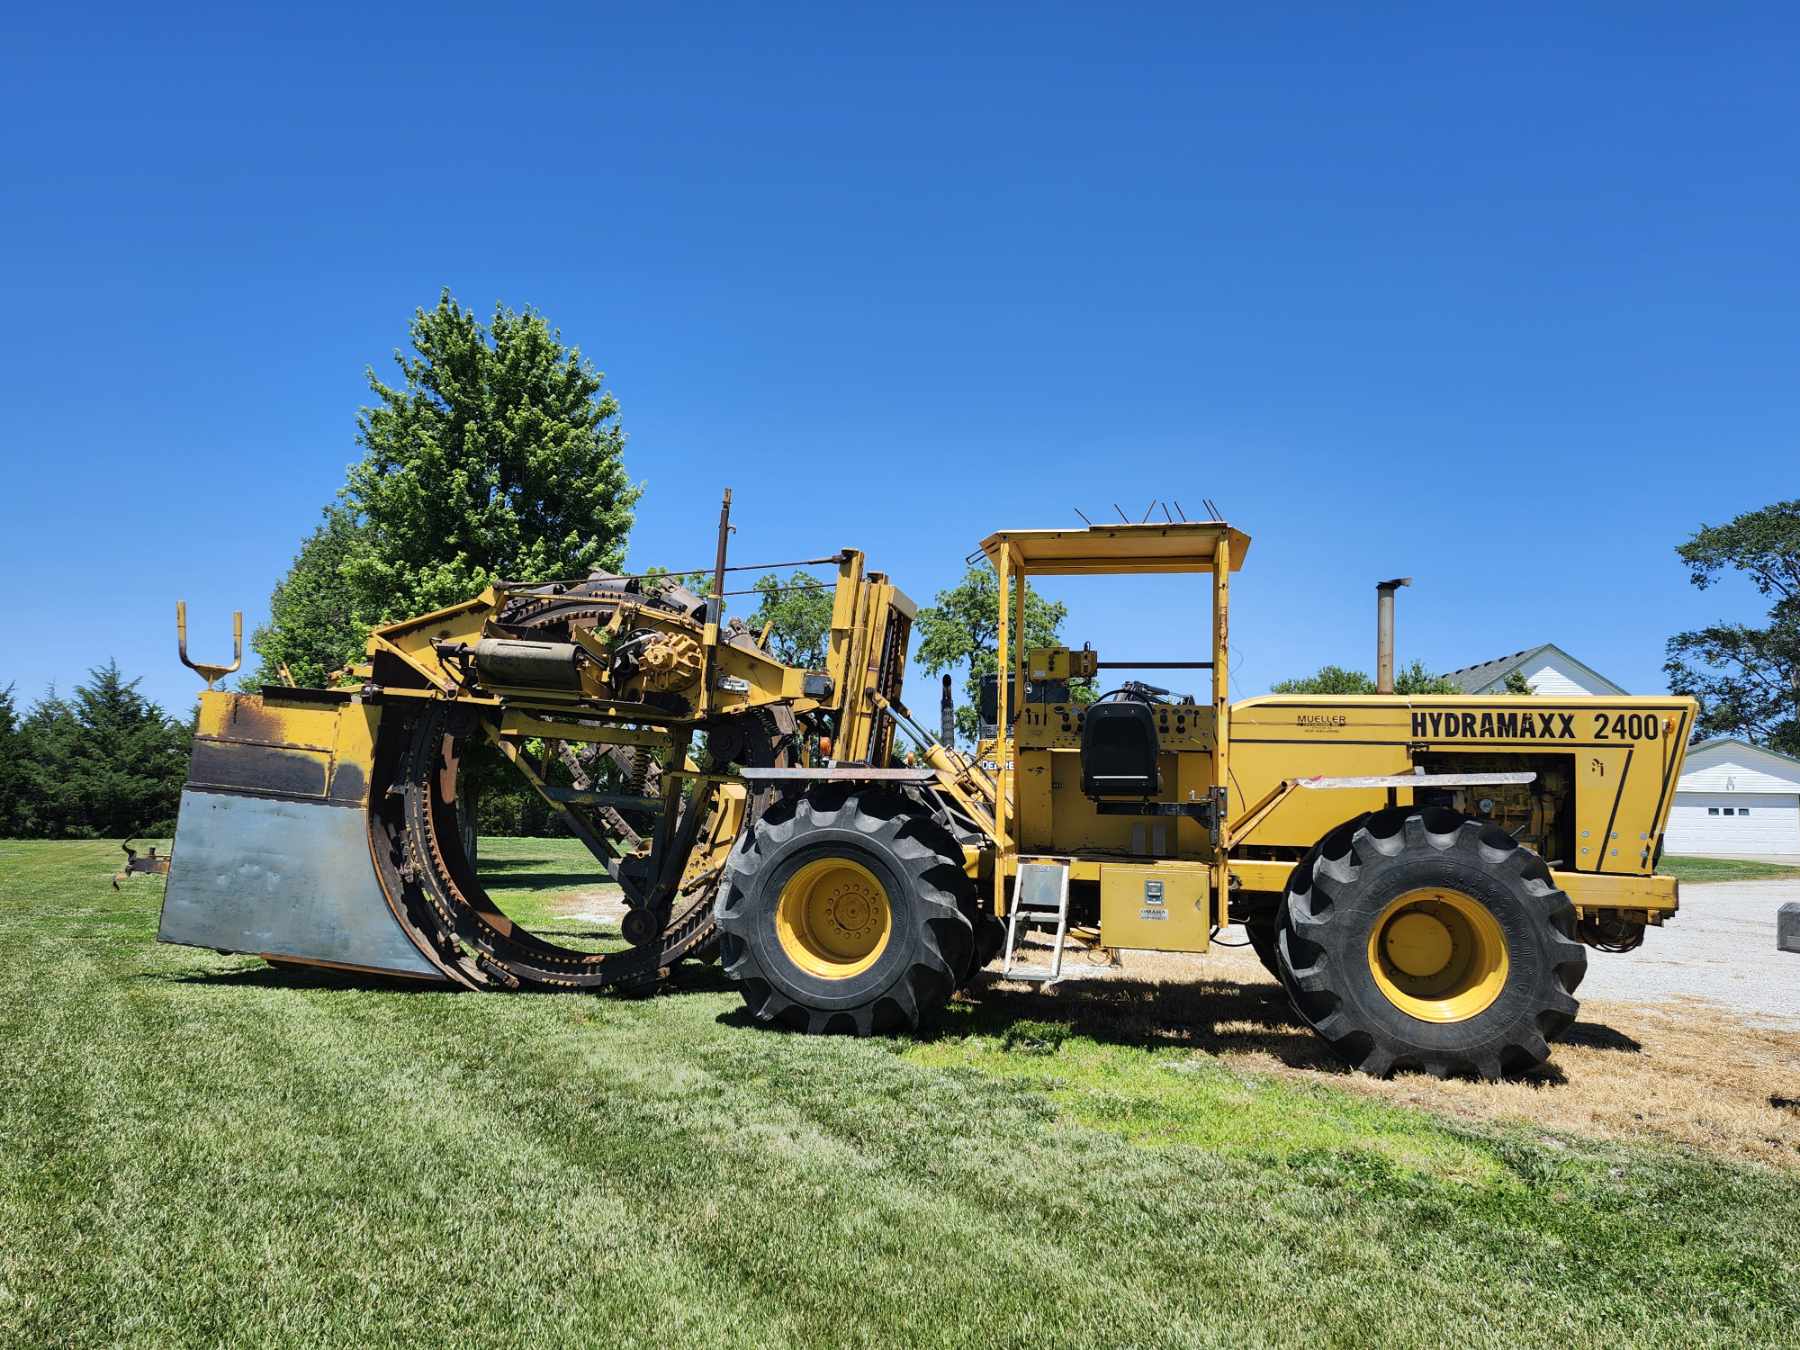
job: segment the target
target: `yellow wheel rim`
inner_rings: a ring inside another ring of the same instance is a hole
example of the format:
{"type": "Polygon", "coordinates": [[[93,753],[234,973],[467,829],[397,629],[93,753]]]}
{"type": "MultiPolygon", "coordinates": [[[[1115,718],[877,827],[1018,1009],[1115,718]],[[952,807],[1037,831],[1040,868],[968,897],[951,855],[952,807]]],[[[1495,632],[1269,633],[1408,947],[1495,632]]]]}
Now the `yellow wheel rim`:
{"type": "Polygon", "coordinates": [[[1400,1010],[1425,1022],[1452,1023],[1471,1019],[1491,1006],[1505,985],[1509,969],[1509,955],[1504,933],[1491,911],[1471,897],[1452,889],[1424,888],[1402,894],[1386,906],[1371,929],[1367,956],[1377,988],[1400,1010]]]}
{"type": "Polygon", "coordinates": [[[874,873],[857,862],[836,857],[813,860],[799,868],[784,885],[776,908],[776,932],[787,957],[807,973],[828,980],[848,979],[869,969],[883,953],[891,935],[892,919],[886,891],[874,873]]]}

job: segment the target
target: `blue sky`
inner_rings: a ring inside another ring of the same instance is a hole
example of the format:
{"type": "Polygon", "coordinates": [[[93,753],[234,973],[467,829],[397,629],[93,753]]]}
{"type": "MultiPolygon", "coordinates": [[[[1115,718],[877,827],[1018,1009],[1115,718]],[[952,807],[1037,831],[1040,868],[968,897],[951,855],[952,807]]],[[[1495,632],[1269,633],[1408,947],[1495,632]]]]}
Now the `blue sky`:
{"type": "MultiPolygon", "coordinates": [[[[1786,6],[1286,7],[427,7],[12,10],[0,26],[0,461],[0,554],[13,594],[1,677],[26,700],[112,656],[156,698],[184,708],[197,681],[173,660],[172,601],[189,598],[198,653],[220,652],[234,606],[254,623],[299,540],[344,478],[367,364],[386,369],[411,313],[448,285],[467,304],[537,306],[606,371],[630,435],[628,468],[647,488],[632,545],[636,564],[703,562],[722,485],[737,490],[738,559],[784,559],[856,545],[926,602],[985,532],[1210,497],[1255,538],[1233,611],[1237,693],[1330,662],[1372,663],[1374,580],[1402,574],[1400,655],[1448,669],[1551,639],[1635,692],[1660,691],[1662,641],[1680,626],[1760,612],[1747,587],[1694,592],[1671,551],[1696,525],[1800,493],[1800,80],[1800,12],[1786,6]]],[[[1068,635],[1126,655],[1185,655],[1205,616],[1187,589],[1084,587],[1068,635]]]]}

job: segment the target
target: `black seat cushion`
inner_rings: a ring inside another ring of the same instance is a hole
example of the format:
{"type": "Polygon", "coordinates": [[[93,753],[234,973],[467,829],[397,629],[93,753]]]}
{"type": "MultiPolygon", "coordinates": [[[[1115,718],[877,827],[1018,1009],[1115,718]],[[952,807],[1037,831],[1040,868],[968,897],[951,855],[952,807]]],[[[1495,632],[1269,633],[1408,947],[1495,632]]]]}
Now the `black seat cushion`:
{"type": "Polygon", "coordinates": [[[1087,797],[1153,797],[1160,791],[1159,744],[1154,711],[1149,705],[1132,699],[1093,704],[1086,710],[1082,732],[1082,788],[1087,797]]]}

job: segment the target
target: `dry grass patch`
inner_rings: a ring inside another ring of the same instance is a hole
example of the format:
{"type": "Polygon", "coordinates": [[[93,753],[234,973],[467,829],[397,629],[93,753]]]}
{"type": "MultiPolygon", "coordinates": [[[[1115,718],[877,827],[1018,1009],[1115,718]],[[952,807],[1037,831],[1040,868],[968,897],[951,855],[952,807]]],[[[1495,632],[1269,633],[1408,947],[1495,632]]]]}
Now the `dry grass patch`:
{"type": "Polygon", "coordinates": [[[1662,1004],[1584,1003],[1581,1020],[1540,1073],[1518,1081],[1495,1084],[1434,1080],[1411,1074],[1383,1084],[1351,1075],[1350,1086],[1395,1100],[1470,1117],[1523,1122],[1572,1133],[1623,1140],[1654,1137],[1729,1157],[1800,1169],[1800,1113],[1787,1103],[1800,1094],[1800,1056],[1793,1033],[1749,1027],[1711,1004],[1688,1000],[1662,1004]]]}
{"type": "MultiPolygon", "coordinates": [[[[1800,1170],[1800,1038],[1790,1031],[1751,1027],[1714,1005],[1692,1000],[1650,1004],[1584,1000],[1581,1017],[1545,1067],[1529,1077],[1500,1083],[1442,1080],[1406,1073],[1384,1082],[1349,1072],[1294,1018],[1277,986],[1247,951],[1218,948],[1205,957],[1127,952],[1120,968],[1098,979],[1071,981],[1046,994],[1022,984],[994,981],[966,996],[979,1023],[998,1023],[1012,1017],[1067,1022],[1076,1033],[1106,1042],[1188,1046],[1230,1068],[1292,1080],[1321,1081],[1379,1099],[1468,1119],[1512,1123],[1608,1140],[1669,1142],[1724,1157],[1800,1170]]],[[[1083,974],[1079,960],[1065,967],[1083,974]]]]}

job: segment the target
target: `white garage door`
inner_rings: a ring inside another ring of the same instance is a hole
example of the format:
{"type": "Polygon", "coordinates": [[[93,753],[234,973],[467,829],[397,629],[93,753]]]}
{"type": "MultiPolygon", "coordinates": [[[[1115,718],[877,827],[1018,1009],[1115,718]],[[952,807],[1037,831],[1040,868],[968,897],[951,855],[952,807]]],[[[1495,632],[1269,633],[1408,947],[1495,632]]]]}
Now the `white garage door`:
{"type": "Polygon", "coordinates": [[[1800,794],[1677,792],[1665,838],[1665,851],[1671,854],[1732,855],[1787,854],[1800,853],[1800,794]]]}

